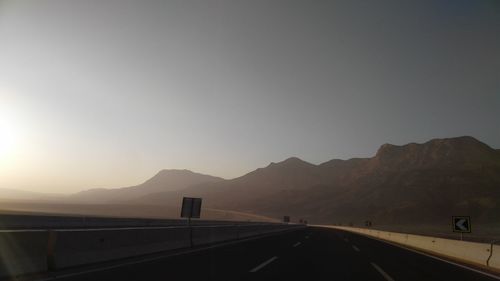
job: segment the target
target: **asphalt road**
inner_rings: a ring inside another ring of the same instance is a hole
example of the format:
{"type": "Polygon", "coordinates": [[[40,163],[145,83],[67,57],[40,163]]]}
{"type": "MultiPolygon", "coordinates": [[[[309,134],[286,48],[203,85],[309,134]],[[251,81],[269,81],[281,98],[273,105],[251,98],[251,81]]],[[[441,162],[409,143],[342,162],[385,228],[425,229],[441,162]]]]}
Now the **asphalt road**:
{"type": "Polygon", "coordinates": [[[304,229],[286,233],[199,251],[140,263],[129,264],[125,266],[112,266],[107,269],[66,276],[59,275],[57,280],[194,280],[219,280],[223,281],[246,280],[377,280],[385,281],[392,280],[458,280],[462,281],[499,280],[458,266],[359,235],[338,230],[308,227],[304,229]]]}

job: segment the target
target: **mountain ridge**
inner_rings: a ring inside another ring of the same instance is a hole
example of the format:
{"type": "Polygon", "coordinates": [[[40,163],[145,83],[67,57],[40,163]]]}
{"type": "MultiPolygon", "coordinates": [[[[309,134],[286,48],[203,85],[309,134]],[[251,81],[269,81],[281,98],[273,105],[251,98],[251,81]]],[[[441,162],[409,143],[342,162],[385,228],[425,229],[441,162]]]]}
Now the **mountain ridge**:
{"type": "Polygon", "coordinates": [[[70,196],[69,202],[109,203],[123,203],[141,205],[163,205],[178,208],[184,196],[203,197],[204,207],[257,214],[278,218],[286,214],[303,218],[316,223],[359,222],[369,219],[382,223],[434,222],[454,214],[469,214],[480,220],[488,222],[497,219],[500,212],[500,149],[494,149],[472,137],[465,136],[455,138],[433,139],[423,143],[410,143],[403,145],[384,144],[380,146],[374,155],[366,158],[334,159],[316,165],[293,157],[258,168],[239,177],[227,180],[186,170],[162,170],[139,185],[116,189],[90,189],[70,196]]]}
{"type": "Polygon", "coordinates": [[[412,143],[399,146],[383,144],[371,158],[354,158],[346,160],[335,159],[316,165],[308,163],[297,158],[292,158],[260,168],[237,178],[203,186],[193,187],[177,192],[159,193],[142,197],[136,201],[175,204],[184,195],[203,197],[206,205],[218,208],[244,211],[278,217],[287,213],[323,223],[341,220],[360,221],[369,217],[381,221],[401,222],[408,219],[424,221],[434,221],[440,218],[443,208],[452,213],[471,213],[486,220],[490,219],[500,208],[500,188],[500,156],[496,150],[473,138],[468,136],[448,139],[433,139],[422,144],[412,143]]]}

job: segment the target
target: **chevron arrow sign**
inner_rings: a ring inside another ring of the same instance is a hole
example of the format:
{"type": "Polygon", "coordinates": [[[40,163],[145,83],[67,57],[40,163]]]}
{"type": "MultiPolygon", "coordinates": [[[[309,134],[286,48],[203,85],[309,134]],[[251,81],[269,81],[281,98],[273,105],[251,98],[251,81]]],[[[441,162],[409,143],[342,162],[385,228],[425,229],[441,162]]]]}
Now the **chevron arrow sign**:
{"type": "Polygon", "coordinates": [[[452,219],[453,232],[467,233],[471,233],[471,220],[469,216],[453,216],[452,219]]]}

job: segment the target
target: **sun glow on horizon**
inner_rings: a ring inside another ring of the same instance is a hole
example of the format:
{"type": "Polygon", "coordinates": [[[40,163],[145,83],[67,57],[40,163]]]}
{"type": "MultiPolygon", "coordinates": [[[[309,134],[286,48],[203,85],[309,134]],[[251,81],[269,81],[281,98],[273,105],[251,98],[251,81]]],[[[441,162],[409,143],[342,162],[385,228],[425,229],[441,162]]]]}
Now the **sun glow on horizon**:
{"type": "Polygon", "coordinates": [[[26,116],[22,115],[22,111],[18,110],[17,105],[12,99],[7,98],[0,100],[0,167],[4,168],[14,168],[19,157],[26,148],[27,136],[28,130],[26,116]]]}
{"type": "Polygon", "coordinates": [[[8,161],[15,153],[17,149],[20,139],[20,135],[19,128],[16,123],[14,118],[7,112],[2,109],[0,112],[0,163],[4,163],[8,161]]]}

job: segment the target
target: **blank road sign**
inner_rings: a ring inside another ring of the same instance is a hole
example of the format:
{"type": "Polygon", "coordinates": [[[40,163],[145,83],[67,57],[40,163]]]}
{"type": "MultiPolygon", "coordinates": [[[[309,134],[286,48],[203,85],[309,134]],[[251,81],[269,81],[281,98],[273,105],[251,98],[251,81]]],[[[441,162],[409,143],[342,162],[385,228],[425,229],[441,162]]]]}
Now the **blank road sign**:
{"type": "Polygon", "coordinates": [[[467,233],[471,233],[471,220],[469,216],[453,216],[452,219],[453,232],[467,233]]]}
{"type": "Polygon", "coordinates": [[[188,218],[200,218],[201,212],[201,207],[202,199],[200,198],[196,198],[184,197],[183,199],[181,211],[181,217],[188,218]]]}

